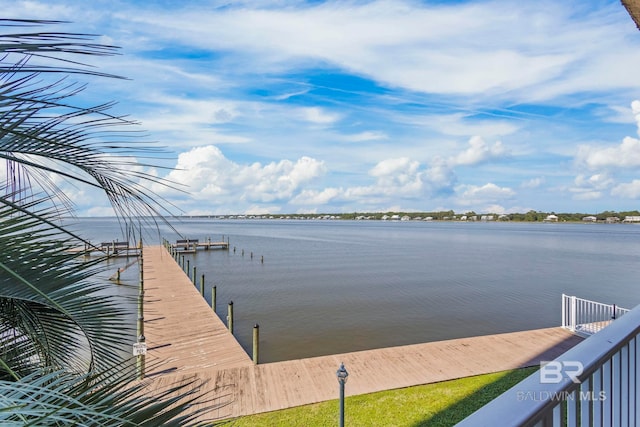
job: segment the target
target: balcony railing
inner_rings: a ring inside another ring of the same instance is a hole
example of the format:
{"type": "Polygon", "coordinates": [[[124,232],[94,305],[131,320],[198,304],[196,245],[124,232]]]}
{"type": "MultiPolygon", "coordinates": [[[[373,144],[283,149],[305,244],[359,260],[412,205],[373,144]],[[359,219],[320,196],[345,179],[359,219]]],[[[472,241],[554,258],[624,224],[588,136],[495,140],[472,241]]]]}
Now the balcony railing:
{"type": "Polygon", "coordinates": [[[640,426],[640,377],[637,372],[640,367],[640,305],[599,331],[548,364],[542,365],[539,371],[533,374],[458,424],[459,427],[496,426],[640,426]]]}
{"type": "Polygon", "coordinates": [[[614,304],[605,304],[562,294],[562,327],[585,336],[591,335],[606,327],[611,321],[616,319],[631,310],[622,308],[614,304]]]}

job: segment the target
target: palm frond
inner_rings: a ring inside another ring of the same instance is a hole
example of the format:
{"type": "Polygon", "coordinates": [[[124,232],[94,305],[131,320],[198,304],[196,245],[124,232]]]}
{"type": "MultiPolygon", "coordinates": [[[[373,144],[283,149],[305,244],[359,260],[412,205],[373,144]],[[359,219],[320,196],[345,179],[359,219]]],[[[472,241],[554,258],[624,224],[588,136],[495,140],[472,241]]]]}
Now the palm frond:
{"type": "Polygon", "coordinates": [[[75,376],[64,371],[44,372],[35,373],[18,381],[0,381],[0,424],[4,426],[45,425],[72,425],[95,426],[115,425],[122,426],[179,426],[192,423],[204,410],[193,408],[193,404],[202,402],[205,398],[199,390],[202,384],[195,377],[151,394],[144,382],[132,383],[136,370],[131,361],[120,366],[112,366],[98,373],[75,376]]]}

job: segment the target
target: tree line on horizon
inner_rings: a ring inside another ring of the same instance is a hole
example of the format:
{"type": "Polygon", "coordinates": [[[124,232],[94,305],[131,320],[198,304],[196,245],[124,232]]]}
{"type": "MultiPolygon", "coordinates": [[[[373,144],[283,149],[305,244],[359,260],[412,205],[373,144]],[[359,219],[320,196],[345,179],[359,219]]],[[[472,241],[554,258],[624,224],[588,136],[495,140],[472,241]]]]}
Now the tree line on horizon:
{"type": "Polygon", "coordinates": [[[456,214],[452,209],[445,211],[437,211],[411,212],[403,211],[369,212],[335,213],[279,214],[243,215],[187,215],[191,218],[212,218],[273,219],[331,219],[354,220],[360,219],[375,220],[382,220],[389,217],[408,217],[414,220],[458,221],[462,219],[475,220],[489,219],[495,221],[538,222],[544,222],[550,214],[558,217],[558,222],[581,222],[587,217],[595,217],[597,221],[605,221],[612,218],[618,218],[621,222],[628,216],[635,216],[640,217],[640,211],[636,210],[630,211],[605,211],[598,213],[564,213],[548,212],[531,210],[525,213],[511,213],[507,214],[489,213],[478,213],[471,211],[456,214]]]}

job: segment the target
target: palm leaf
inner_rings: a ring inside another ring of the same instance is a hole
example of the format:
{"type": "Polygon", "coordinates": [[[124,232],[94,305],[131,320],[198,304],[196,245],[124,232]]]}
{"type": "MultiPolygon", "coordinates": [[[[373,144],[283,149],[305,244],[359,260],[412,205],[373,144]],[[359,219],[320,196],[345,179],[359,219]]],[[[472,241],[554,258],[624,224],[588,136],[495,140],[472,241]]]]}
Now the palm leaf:
{"type": "Polygon", "coordinates": [[[92,35],[14,30],[54,23],[50,21],[0,20],[0,28],[10,28],[12,33],[0,35],[0,155],[7,163],[7,179],[0,183],[0,425],[180,425],[192,423],[201,410],[184,412],[195,403],[203,404],[197,381],[188,381],[149,395],[144,382],[132,382],[136,373],[131,361],[124,362],[119,350],[128,345],[133,333],[133,301],[109,295],[109,284],[94,278],[104,268],[100,259],[87,262],[71,250],[84,240],[58,223],[58,214],[72,211],[72,205],[56,184],[52,176],[103,190],[127,232],[146,221],[157,224],[172,207],[148,189],[150,184],[172,185],[143,171],[146,164],[138,164],[132,156],[151,157],[159,151],[139,141],[140,132],[130,128],[137,123],[125,117],[111,114],[112,101],[84,108],[74,105],[73,100],[87,86],[69,80],[69,76],[114,77],[86,66],[76,58],[115,54],[116,48],[93,43],[92,35]]]}

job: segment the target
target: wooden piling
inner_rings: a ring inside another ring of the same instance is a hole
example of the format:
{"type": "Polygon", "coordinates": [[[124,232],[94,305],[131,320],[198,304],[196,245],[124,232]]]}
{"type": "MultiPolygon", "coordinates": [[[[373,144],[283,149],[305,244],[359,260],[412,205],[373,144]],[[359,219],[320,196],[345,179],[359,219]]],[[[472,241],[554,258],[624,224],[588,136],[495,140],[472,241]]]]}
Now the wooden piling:
{"type": "MultiPolygon", "coordinates": [[[[200,292],[203,297],[204,297],[204,291],[205,275],[203,274],[201,275],[200,286],[200,292]]],[[[194,271],[194,275],[195,277],[195,273],[194,271]]]]}
{"type": "Polygon", "coordinates": [[[259,362],[259,325],[255,323],[253,330],[253,361],[256,366],[259,362]]]}
{"type": "Polygon", "coordinates": [[[217,287],[214,285],[212,288],[212,294],[211,303],[211,307],[214,313],[216,312],[216,305],[217,291],[217,287]]]}
{"type": "Polygon", "coordinates": [[[194,287],[197,283],[197,273],[196,275],[197,269],[195,265],[193,267],[192,281],[194,285],[194,287]]]}
{"type": "Polygon", "coordinates": [[[230,332],[233,334],[233,301],[230,301],[228,305],[227,325],[230,332]]]}

